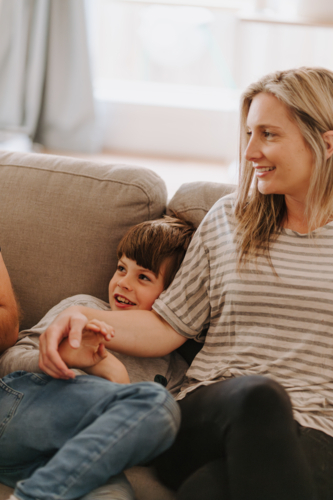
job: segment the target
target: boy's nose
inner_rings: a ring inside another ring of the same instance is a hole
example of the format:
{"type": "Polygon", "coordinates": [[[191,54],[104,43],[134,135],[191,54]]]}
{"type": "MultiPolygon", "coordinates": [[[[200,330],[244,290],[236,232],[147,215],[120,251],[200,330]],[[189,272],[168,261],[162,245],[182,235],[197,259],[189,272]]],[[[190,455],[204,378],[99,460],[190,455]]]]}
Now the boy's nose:
{"type": "Polygon", "coordinates": [[[120,279],[117,284],[120,288],[124,288],[128,290],[131,290],[132,288],[130,281],[128,277],[124,277],[120,279]]]}

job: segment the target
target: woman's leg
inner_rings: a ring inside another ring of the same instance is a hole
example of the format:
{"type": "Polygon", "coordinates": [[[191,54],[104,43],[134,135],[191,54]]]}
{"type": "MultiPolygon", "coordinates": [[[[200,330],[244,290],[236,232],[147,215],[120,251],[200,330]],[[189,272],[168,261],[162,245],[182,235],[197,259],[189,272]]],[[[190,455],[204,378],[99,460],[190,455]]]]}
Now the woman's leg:
{"type": "Polygon", "coordinates": [[[180,488],[177,493],[177,500],[194,500],[198,499],[221,500],[228,500],[230,496],[225,496],[229,489],[226,464],[224,459],[219,459],[209,462],[197,470],[187,478],[180,488]]]}
{"type": "Polygon", "coordinates": [[[300,426],[299,430],[301,445],[305,456],[310,466],[318,500],[329,500],[333,499],[333,438],[322,432],[314,429],[302,427],[300,426]]]}
{"type": "MultiPolygon", "coordinates": [[[[219,459],[222,466],[221,477],[227,479],[220,482],[217,488],[221,490],[223,500],[300,500],[313,499],[310,475],[302,453],[295,423],[293,419],[289,397],[280,385],[265,377],[252,376],[231,379],[198,389],[181,401],[182,421],[180,431],[173,446],[155,461],[158,475],[168,485],[176,490],[190,476],[208,463],[219,459]]],[[[192,499],[204,498],[197,495],[198,489],[197,485],[192,491],[192,499]]],[[[184,496],[185,484],[181,489],[184,496]]]]}
{"type": "Polygon", "coordinates": [[[45,375],[18,372],[4,378],[0,385],[2,392],[0,410],[0,427],[3,431],[0,440],[0,481],[13,487],[17,481],[14,495],[23,500],[46,500],[58,499],[69,500],[80,497],[103,484],[110,478],[126,468],[153,458],[173,442],[179,423],[179,410],[172,398],[162,386],[152,383],[120,385],[93,376],[81,376],[69,381],[57,380],[45,375]]]}

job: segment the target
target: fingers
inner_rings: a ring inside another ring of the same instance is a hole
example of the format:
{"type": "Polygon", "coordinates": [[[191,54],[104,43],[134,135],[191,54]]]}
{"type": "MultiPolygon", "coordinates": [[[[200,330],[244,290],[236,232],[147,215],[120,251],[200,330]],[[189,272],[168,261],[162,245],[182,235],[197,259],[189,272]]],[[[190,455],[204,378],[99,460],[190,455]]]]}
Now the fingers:
{"type": "Polygon", "coordinates": [[[107,352],[103,343],[99,344],[96,350],[93,355],[94,364],[96,365],[97,364],[107,357],[107,352]]]}
{"type": "Polygon", "coordinates": [[[82,313],[78,313],[71,315],[69,322],[68,341],[71,347],[75,349],[79,348],[80,344],[81,344],[82,334],[83,329],[86,327],[88,320],[82,313]]]}
{"type": "Polygon", "coordinates": [[[68,379],[75,378],[74,372],[68,368],[61,358],[58,352],[58,347],[63,338],[67,336],[69,337],[69,344],[74,348],[79,347],[81,340],[81,332],[88,320],[85,316],[80,313],[72,313],[70,314],[60,315],[55,320],[40,337],[40,347],[39,366],[41,370],[55,378],[68,379]]]}
{"type": "Polygon", "coordinates": [[[115,332],[113,328],[113,327],[102,321],[96,320],[98,319],[93,319],[87,323],[86,328],[90,329],[96,332],[101,333],[106,341],[110,341],[112,337],[114,337],[115,332]]]}
{"type": "Polygon", "coordinates": [[[68,368],[61,358],[58,352],[58,346],[57,339],[51,337],[49,338],[45,336],[46,332],[45,331],[41,338],[40,346],[39,365],[40,369],[44,372],[55,378],[66,379],[74,378],[75,376],[74,372],[68,368]]]}
{"type": "Polygon", "coordinates": [[[60,356],[58,351],[58,347],[63,338],[68,337],[68,344],[74,349],[78,349],[81,344],[83,330],[88,329],[97,334],[101,335],[96,346],[96,339],[93,343],[96,347],[95,353],[100,360],[105,358],[107,355],[103,342],[111,340],[114,335],[114,329],[103,321],[95,320],[88,321],[87,317],[77,311],[69,311],[58,317],[40,337],[40,352],[39,367],[46,373],[55,378],[68,379],[76,377],[74,372],[68,368],[60,356]]]}
{"type": "Polygon", "coordinates": [[[91,329],[86,327],[83,331],[82,336],[81,346],[84,347],[90,347],[95,348],[96,353],[99,346],[99,345],[105,341],[104,337],[100,332],[96,332],[91,329]]]}
{"type": "Polygon", "coordinates": [[[101,359],[105,359],[108,356],[107,351],[104,344],[100,344],[98,349],[98,353],[101,358],[101,359]]]}

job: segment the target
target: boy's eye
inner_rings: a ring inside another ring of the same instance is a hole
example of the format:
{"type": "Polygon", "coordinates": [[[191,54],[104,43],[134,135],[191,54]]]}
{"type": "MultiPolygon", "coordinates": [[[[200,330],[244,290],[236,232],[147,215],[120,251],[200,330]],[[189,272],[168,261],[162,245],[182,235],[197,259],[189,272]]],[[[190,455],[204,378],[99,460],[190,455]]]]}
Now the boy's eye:
{"type": "Polygon", "coordinates": [[[121,265],[118,265],[117,268],[117,270],[121,272],[125,272],[125,268],[121,265]]]}
{"type": "Polygon", "coordinates": [[[140,274],[139,277],[140,280],[149,281],[151,281],[149,277],[144,274],[140,274]]]}

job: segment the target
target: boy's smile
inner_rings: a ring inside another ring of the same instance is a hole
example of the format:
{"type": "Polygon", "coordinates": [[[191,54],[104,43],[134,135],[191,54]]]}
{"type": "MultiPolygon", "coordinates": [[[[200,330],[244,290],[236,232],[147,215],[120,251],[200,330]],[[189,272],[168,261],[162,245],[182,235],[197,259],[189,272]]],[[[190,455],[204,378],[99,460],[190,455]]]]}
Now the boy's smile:
{"type": "Polygon", "coordinates": [[[121,310],[151,310],[153,304],[164,289],[164,281],[165,263],[162,264],[158,277],[151,271],[140,266],[133,260],[128,259],[124,254],[118,262],[117,269],[109,284],[109,302],[112,311],[121,310]]]}

